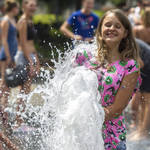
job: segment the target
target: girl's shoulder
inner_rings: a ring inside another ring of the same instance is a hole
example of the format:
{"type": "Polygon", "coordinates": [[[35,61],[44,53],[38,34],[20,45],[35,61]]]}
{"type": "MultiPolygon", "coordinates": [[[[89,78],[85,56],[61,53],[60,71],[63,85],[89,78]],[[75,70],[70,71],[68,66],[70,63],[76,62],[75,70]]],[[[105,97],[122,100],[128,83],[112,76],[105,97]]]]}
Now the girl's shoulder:
{"type": "Polygon", "coordinates": [[[133,59],[127,59],[124,61],[121,60],[117,62],[117,67],[120,68],[120,69],[125,71],[125,75],[126,73],[129,74],[130,73],[139,71],[139,67],[138,62],[133,59]]]}
{"type": "Polygon", "coordinates": [[[127,75],[132,73],[140,71],[139,70],[139,66],[138,62],[133,59],[128,60],[126,61],[125,70],[125,74],[127,75]]]}
{"type": "Polygon", "coordinates": [[[117,63],[118,66],[126,67],[132,65],[137,65],[137,62],[133,59],[127,59],[124,61],[120,60],[116,62],[115,65],[117,63]]]}
{"type": "Polygon", "coordinates": [[[5,16],[2,18],[1,19],[0,23],[1,21],[1,27],[6,27],[7,26],[8,28],[9,24],[9,18],[6,16],[5,16]]]}
{"type": "Polygon", "coordinates": [[[127,64],[126,63],[127,66],[132,65],[138,65],[138,62],[133,59],[126,60],[127,64]]]}

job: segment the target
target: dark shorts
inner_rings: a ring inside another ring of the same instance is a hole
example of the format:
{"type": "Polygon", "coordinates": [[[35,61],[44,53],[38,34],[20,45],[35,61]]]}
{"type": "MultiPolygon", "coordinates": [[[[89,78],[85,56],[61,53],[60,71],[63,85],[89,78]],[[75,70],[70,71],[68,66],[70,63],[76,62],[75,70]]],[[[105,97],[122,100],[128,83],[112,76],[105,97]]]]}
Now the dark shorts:
{"type": "Polygon", "coordinates": [[[140,92],[150,92],[150,70],[141,70],[141,73],[142,83],[140,87],[140,92]]]}

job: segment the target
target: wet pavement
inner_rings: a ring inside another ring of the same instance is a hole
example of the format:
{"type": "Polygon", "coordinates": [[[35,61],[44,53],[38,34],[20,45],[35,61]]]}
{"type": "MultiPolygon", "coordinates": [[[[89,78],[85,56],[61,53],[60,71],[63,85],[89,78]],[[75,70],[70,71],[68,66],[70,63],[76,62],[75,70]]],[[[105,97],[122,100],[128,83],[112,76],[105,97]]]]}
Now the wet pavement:
{"type": "Polygon", "coordinates": [[[150,139],[146,139],[148,140],[140,141],[133,142],[131,141],[127,141],[127,150],[150,150],[150,139]]]}
{"type": "Polygon", "coordinates": [[[144,140],[135,141],[131,141],[132,137],[133,136],[129,136],[133,134],[130,133],[133,133],[134,130],[131,130],[129,127],[130,124],[132,119],[131,112],[131,103],[129,103],[129,104],[125,111],[126,129],[127,127],[127,150],[150,150],[150,137],[144,140]]]}

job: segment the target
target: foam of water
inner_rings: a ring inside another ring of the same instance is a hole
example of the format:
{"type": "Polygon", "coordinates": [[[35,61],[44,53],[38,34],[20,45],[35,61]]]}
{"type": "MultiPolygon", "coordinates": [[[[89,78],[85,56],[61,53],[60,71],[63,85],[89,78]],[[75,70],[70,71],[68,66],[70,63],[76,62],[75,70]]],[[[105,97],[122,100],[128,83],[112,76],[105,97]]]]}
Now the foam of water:
{"type": "MultiPolygon", "coordinates": [[[[52,77],[48,71],[41,72],[41,77],[46,78],[45,84],[39,86],[27,97],[28,101],[29,101],[34,93],[38,93],[45,101],[42,107],[35,108],[28,104],[27,105],[27,110],[29,114],[34,113],[34,117],[29,121],[31,124],[36,122],[38,125],[37,132],[40,137],[40,140],[37,140],[37,145],[38,144],[41,150],[104,150],[104,145],[102,137],[102,126],[104,119],[104,112],[102,107],[98,102],[101,97],[97,89],[98,85],[97,75],[93,71],[89,70],[82,66],[73,68],[71,62],[72,57],[75,53],[84,49],[89,49],[94,51],[95,45],[84,44],[80,44],[72,51],[67,51],[63,58],[58,50],[59,56],[58,62],[54,61],[55,67],[54,74],[52,77]]],[[[24,149],[28,149],[26,146],[24,149]]],[[[24,115],[24,117],[28,117],[24,115]]]]}

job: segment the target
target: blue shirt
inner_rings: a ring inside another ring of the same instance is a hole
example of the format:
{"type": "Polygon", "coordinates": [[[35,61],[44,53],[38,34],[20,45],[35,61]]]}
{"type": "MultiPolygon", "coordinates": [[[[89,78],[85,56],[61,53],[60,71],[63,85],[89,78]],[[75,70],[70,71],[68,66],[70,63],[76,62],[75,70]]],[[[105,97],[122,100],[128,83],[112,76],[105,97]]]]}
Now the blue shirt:
{"type": "Polygon", "coordinates": [[[79,10],[75,12],[71,14],[72,15],[68,18],[67,22],[68,22],[70,26],[72,26],[74,34],[77,35],[81,35],[84,39],[87,38],[93,37],[93,32],[95,28],[97,28],[99,22],[99,18],[96,14],[92,13],[90,15],[86,15],[81,12],[81,10],[79,10]]]}

